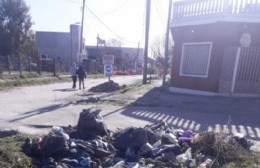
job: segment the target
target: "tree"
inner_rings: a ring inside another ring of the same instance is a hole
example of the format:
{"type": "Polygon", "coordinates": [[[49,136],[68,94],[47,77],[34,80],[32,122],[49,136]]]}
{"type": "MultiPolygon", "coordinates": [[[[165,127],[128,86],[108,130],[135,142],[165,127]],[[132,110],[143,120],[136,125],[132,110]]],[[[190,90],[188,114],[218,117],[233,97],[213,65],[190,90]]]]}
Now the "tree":
{"type": "MultiPolygon", "coordinates": [[[[155,66],[159,68],[163,68],[164,67],[165,51],[165,38],[163,37],[156,37],[153,41],[153,42],[150,47],[150,52],[153,59],[155,60],[156,64],[155,66]]],[[[169,54],[168,59],[169,57],[168,66],[169,68],[170,66],[169,67],[170,63],[170,62],[172,55],[172,47],[169,47],[169,54]]],[[[170,46],[173,46],[173,42],[171,40],[170,42],[170,46]]]]}
{"type": "Polygon", "coordinates": [[[124,68],[123,59],[121,48],[122,42],[119,40],[113,38],[106,41],[106,54],[110,55],[114,55],[114,67],[121,70],[124,68]]]}
{"type": "Polygon", "coordinates": [[[106,43],[107,46],[117,47],[121,47],[123,43],[119,40],[115,39],[111,38],[113,39],[109,39],[106,43]]]}
{"type": "Polygon", "coordinates": [[[34,38],[33,33],[31,29],[32,24],[30,15],[29,14],[29,8],[24,1],[25,0],[1,0],[0,3],[0,38],[6,39],[4,43],[0,43],[0,54],[7,55],[16,55],[21,56],[21,54],[25,54],[29,50],[33,48],[34,42],[34,38]]]}

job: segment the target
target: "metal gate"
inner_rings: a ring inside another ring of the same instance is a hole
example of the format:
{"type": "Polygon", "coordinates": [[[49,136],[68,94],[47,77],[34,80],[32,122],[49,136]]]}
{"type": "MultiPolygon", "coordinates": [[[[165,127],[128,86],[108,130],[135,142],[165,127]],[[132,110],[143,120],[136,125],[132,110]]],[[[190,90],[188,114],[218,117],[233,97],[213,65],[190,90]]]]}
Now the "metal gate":
{"type": "Polygon", "coordinates": [[[260,93],[260,48],[258,47],[228,47],[225,51],[222,65],[220,81],[219,88],[219,92],[221,93],[240,94],[250,94],[259,95],[260,93]]]}

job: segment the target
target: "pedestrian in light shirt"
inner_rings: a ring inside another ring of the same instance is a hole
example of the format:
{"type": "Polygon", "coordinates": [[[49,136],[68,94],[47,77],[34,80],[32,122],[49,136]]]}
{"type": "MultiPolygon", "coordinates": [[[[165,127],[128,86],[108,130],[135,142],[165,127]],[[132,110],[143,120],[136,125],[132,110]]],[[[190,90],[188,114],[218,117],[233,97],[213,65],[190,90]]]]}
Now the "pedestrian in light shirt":
{"type": "Polygon", "coordinates": [[[73,64],[70,69],[70,73],[72,78],[73,84],[72,88],[76,89],[74,88],[76,88],[77,76],[77,68],[76,63],[73,63],[73,64]]]}

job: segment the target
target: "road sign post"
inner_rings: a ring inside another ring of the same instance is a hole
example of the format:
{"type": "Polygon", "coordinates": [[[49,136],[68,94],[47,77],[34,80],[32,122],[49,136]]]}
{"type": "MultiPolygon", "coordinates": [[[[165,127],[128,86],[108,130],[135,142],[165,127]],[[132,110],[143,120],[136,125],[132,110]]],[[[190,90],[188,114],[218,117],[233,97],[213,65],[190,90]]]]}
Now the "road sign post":
{"type": "Polygon", "coordinates": [[[103,58],[103,62],[104,66],[106,64],[114,64],[114,55],[104,55],[103,58]]]}
{"type": "Polygon", "coordinates": [[[113,67],[112,64],[104,64],[104,71],[106,78],[107,76],[110,82],[110,76],[112,76],[113,67]]]}
{"type": "Polygon", "coordinates": [[[106,77],[108,77],[110,83],[110,77],[112,76],[113,66],[112,66],[114,63],[114,55],[104,55],[103,57],[104,71],[106,77]]]}

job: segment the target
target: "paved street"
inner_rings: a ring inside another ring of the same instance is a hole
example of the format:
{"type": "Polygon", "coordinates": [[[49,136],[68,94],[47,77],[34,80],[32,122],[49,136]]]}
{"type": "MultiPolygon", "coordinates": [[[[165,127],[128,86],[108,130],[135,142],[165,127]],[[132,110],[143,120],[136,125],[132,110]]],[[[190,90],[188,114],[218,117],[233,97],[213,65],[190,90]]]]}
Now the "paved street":
{"type": "Polygon", "coordinates": [[[137,89],[123,92],[119,94],[109,93],[100,94],[87,92],[89,88],[97,85],[108,80],[106,79],[87,79],[86,90],[78,90],[71,89],[71,83],[54,84],[39,86],[22,87],[0,92],[1,100],[0,104],[1,108],[0,117],[1,124],[0,129],[13,129],[29,133],[46,133],[51,126],[56,125],[66,126],[70,124],[76,126],[79,116],[83,108],[96,107],[103,109],[101,113],[109,129],[114,130],[131,126],[143,127],[144,125],[152,123],[158,120],[164,120],[170,125],[175,128],[190,129],[197,132],[214,130],[232,134],[238,132],[245,134],[250,139],[257,142],[257,146],[260,147],[260,98],[238,98],[218,97],[196,96],[181,94],[175,94],[162,91],[159,87],[161,84],[161,80],[154,80],[151,84],[141,85],[142,76],[123,76],[121,77],[115,77],[111,78],[120,85],[134,83],[138,82],[137,89]],[[84,100],[90,96],[98,96],[110,103],[90,104],[76,104],[77,100],[84,100]]]}

